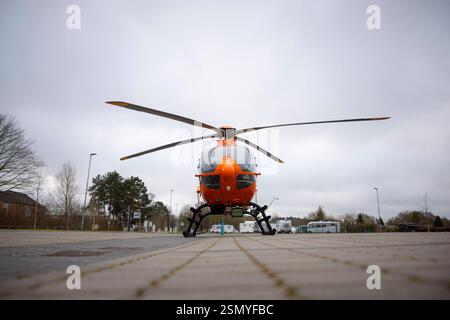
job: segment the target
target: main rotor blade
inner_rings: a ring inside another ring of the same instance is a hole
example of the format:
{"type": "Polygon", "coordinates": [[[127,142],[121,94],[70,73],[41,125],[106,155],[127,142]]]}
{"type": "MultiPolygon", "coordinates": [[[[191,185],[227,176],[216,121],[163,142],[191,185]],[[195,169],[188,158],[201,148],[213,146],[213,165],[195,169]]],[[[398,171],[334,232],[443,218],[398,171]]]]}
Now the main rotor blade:
{"type": "Polygon", "coordinates": [[[175,142],[161,146],[144,151],[134,154],[120,158],[121,161],[126,160],[143,155],[154,152],[169,148],[176,146],[194,142],[205,139],[214,138],[219,138],[222,136],[218,134],[213,134],[211,135],[194,138],[184,140],[175,142]]]}
{"type": "Polygon", "coordinates": [[[283,161],[272,154],[261,147],[245,139],[239,137],[235,137],[237,140],[242,142],[252,147],[261,152],[275,161],[276,161],[280,163],[284,163],[283,161]]]}
{"type": "Polygon", "coordinates": [[[117,106],[127,108],[133,110],[147,113],[167,118],[178,121],[196,126],[205,128],[210,129],[222,134],[222,130],[211,125],[185,117],[158,110],[137,105],[125,102],[119,101],[107,101],[106,103],[117,106]]]}
{"type": "Polygon", "coordinates": [[[315,124],[334,123],[347,122],[368,121],[374,121],[390,119],[390,117],[376,117],[374,118],[360,118],[350,119],[334,120],[322,121],[304,122],[296,123],[284,124],[265,126],[258,127],[254,127],[237,130],[236,130],[235,134],[239,134],[252,131],[263,129],[271,128],[288,126],[305,125],[315,124]]]}

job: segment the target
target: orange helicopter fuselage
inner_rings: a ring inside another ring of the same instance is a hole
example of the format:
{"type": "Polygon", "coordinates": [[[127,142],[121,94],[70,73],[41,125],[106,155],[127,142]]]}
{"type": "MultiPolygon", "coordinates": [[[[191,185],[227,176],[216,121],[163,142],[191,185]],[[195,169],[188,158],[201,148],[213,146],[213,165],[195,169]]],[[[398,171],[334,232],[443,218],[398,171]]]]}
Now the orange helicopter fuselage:
{"type": "Polygon", "coordinates": [[[255,172],[250,151],[246,147],[237,146],[234,139],[223,139],[218,141],[217,147],[211,149],[205,150],[202,156],[200,167],[200,173],[196,175],[199,179],[200,184],[198,190],[205,202],[209,205],[218,205],[226,207],[242,206],[247,206],[255,194],[256,190],[256,176],[260,174],[255,172]],[[210,157],[204,155],[211,155],[211,152],[215,152],[214,156],[215,160],[210,157]],[[240,152],[242,157],[237,156],[237,151],[240,152]],[[207,169],[205,169],[205,163],[207,163],[207,169]]]}

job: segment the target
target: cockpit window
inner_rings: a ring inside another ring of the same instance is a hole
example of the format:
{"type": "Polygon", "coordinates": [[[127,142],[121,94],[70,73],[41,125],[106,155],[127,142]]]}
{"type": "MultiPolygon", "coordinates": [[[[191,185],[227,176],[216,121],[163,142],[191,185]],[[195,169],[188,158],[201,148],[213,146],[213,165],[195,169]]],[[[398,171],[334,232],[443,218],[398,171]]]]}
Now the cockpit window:
{"type": "Polygon", "coordinates": [[[249,172],[255,172],[255,162],[253,157],[249,149],[243,146],[235,146],[227,146],[223,147],[221,146],[210,149],[203,152],[201,160],[201,173],[213,172],[219,163],[222,161],[223,157],[229,157],[233,159],[240,167],[242,171],[249,172]]]}
{"type": "Polygon", "coordinates": [[[201,164],[201,172],[204,173],[213,172],[217,166],[221,161],[223,157],[221,153],[222,152],[217,151],[218,148],[222,149],[222,147],[216,147],[208,150],[206,150],[202,153],[201,164]]]}
{"type": "Polygon", "coordinates": [[[237,176],[237,189],[242,189],[247,187],[254,183],[255,181],[256,180],[254,175],[244,174],[237,176]]]}
{"type": "Polygon", "coordinates": [[[201,179],[201,183],[203,183],[207,188],[214,189],[220,189],[220,176],[218,175],[210,175],[206,176],[202,176],[201,179]]]}

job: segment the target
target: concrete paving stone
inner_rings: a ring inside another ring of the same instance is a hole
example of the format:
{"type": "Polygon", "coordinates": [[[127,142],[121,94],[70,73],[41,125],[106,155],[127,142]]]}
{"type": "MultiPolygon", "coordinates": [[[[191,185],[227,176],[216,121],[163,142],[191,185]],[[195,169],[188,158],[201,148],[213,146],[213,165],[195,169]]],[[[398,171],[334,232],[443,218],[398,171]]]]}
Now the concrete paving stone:
{"type": "Polygon", "coordinates": [[[244,288],[240,288],[237,291],[235,287],[225,286],[221,288],[209,287],[193,290],[189,288],[175,290],[161,289],[157,291],[147,292],[141,299],[173,299],[177,300],[181,299],[196,300],[213,300],[217,299],[224,300],[236,299],[245,300],[252,299],[259,300],[282,299],[287,299],[283,291],[277,288],[273,288],[272,286],[263,286],[255,284],[244,288]]]}
{"type": "Polygon", "coordinates": [[[94,241],[103,240],[129,239],[146,238],[150,238],[156,236],[170,236],[170,234],[165,234],[161,233],[157,234],[149,233],[136,233],[100,232],[63,231],[33,230],[10,230],[0,229],[0,247],[14,247],[34,245],[66,243],[73,243],[94,241]]]}
{"type": "Polygon", "coordinates": [[[370,290],[363,286],[357,285],[359,286],[352,285],[353,283],[337,285],[323,286],[314,286],[302,287],[302,292],[314,299],[399,299],[446,299],[450,298],[448,291],[444,288],[436,288],[435,286],[416,283],[411,284],[411,283],[394,279],[389,279],[389,277],[385,277],[382,281],[382,286],[380,290],[370,290]]]}

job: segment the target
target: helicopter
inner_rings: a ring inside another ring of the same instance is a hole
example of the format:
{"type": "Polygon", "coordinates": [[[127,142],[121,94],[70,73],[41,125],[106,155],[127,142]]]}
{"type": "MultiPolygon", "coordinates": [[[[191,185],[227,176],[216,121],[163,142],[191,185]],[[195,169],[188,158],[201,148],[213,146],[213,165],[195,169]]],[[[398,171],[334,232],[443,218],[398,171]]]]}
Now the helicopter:
{"type": "Polygon", "coordinates": [[[245,133],[265,129],[290,126],[336,123],[387,120],[391,117],[379,117],[346,119],[291,123],[261,126],[238,129],[231,126],[224,126],[218,127],[186,117],[122,101],[106,101],[107,104],[159,116],[214,131],[212,134],[174,142],[133,154],[120,158],[121,161],[181,145],[209,139],[216,139],[218,145],[203,149],[198,168],[199,172],[196,176],[200,182],[197,191],[204,201],[196,207],[191,207],[192,216],[188,220],[187,229],[182,233],[186,237],[195,237],[202,221],[206,216],[231,214],[232,217],[241,217],[245,214],[252,216],[258,225],[263,235],[274,235],[277,230],[270,225],[271,216],[266,215],[267,205],[261,206],[252,201],[256,192],[256,177],[261,174],[256,171],[256,163],[249,147],[262,153],[278,163],[284,163],[281,159],[254,143],[238,135],[245,133]]]}

